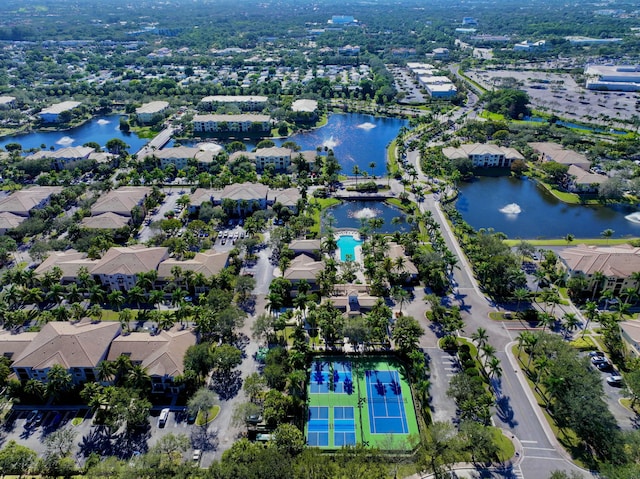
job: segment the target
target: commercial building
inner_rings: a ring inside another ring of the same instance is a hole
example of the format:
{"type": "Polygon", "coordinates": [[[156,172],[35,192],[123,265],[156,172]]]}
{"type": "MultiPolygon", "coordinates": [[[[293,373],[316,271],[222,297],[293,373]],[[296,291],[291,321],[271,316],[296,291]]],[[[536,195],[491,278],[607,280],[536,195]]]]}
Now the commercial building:
{"type": "Polygon", "coordinates": [[[593,90],[630,91],[640,91],[640,65],[587,65],[584,73],[587,78],[586,83],[586,88],[593,90]]]}

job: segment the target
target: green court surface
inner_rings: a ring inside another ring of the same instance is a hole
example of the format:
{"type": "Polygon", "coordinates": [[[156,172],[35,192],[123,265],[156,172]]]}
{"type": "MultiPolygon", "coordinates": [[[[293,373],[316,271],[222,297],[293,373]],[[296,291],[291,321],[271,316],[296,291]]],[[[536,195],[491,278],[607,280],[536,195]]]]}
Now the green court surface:
{"type": "Polygon", "coordinates": [[[409,451],[418,436],[418,426],[409,383],[402,367],[398,361],[392,358],[367,357],[357,358],[346,358],[335,356],[323,356],[314,358],[309,375],[306,437],[308,445],[328,449],[336,449],[348,445],[362,444],[384,450],[409,451]]]}

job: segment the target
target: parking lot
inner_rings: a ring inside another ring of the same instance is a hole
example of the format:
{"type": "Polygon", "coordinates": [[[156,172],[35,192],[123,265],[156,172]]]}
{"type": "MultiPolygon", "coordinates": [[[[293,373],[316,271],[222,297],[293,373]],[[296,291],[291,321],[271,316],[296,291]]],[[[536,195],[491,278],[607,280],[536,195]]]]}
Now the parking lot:
{"type": "Polygon", "coordinates": [[[11,412],[0,430],[0,447],[12,440],[33,450],[40,455],[45,452],[45,439],[53,432],[62,429],[67,429],[73,432],[75,436],[72,453],[81,465],[91,452],[96,452],[102,455],[115,455],[126,458],[147,452],[149,448],[153,447],[161,437],[169,433],[186,435],[191,440],[191,449],[185,453],[185,459],[193,456],[193,450],[200,449],[202,455],[209,455],[212,459],[217,443],[217,432],[211,423],[208,427],[195,426],[183,407],[172,407],[163,426],[159,422],[160,408],[152,409],[148,428],[144,428],[132,434],[127,434],[124,428],[113,433],[112,437],[105,436],[105,428],[101,426],[94,426],[90,410],[85,407],[53,407],[31,408],[20,406],[11,412]],[[74,425],[74,418],[82,418],[76,420],[74,425]]]}
{"type": "Polygon", "coordinates": [[[529,95],[533,108],[542,111],[578,121],[606,124],[608,118],[624,120],[630,120],[632,116],[636,114],[636,104],[640,99],[640,95],[636,92],[612,92],[588,90],[582,84],[578,84],[569,73],[563,73],[545,72],[543,64],[540,71],[534,70],[507,70],[503,69],[489,70],[471,70],[466,73],[471,79],[487,89],[497,88],[510,85],[515,85],[529,95]]]}

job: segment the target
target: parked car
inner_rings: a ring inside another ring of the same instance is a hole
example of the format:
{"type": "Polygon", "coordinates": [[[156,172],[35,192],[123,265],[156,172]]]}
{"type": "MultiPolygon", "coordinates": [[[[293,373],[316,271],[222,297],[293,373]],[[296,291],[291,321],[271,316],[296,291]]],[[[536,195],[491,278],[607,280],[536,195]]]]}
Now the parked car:
{"type": "Polygon", "coordinates": [[[608,361],[604,361],[606,362],[598,362],[596,365],[597,368],[602,371],[606,371],[610,370],[612,366],[610,362],[608,361]]]}
{"type": "Polygon", "coordinates": [[[602,351],[596,350],[598,351],[591,351],[587,354],[592,358],[597,357],[604,357],[604,353],[602,351]]]}
{"type": "Polygon", "coordinates": [[[607,363],[608,361],[608,359],[606,357],[602,356],[594,356],[592,357],[591,358],[591,362],[595,365],[599,364],[600,363],[607,363]]]}
{"type": "Polygon", "coordinates": [[[197,449],[193,451],[193,455],[192,458],[194,462],[199,462],[201,458],[201,450],[199,449],[197,449]]]}
{"type": "Polygon", "coordinates": [[[170,414],[170,408],[163,408],[158,419],[158,426],[159,428],[163,428],[165,426],[170,414]]]}
{"type": "Polygon", "coordinates": [[[621,386],[623,382],[623,377],[619,375],[612,375],[606,378],[607,383],[613,386],[621,386]]]}
{"type": "Polygon", "coordinates": [[[26,421],[26,425],[29,426],[35,426],[39,425],[42,420],[43,416],[43,415],[40,411],[36,410],[32,411],[31,411],[27,417],[26,421]]]}

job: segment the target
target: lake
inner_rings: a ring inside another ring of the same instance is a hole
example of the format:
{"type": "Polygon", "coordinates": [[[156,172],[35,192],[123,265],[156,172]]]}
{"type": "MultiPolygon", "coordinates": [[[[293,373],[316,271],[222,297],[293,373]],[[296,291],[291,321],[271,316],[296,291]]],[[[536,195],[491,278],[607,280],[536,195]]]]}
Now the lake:
{"type": "Polygon", "coordinates": [[[382,176],[386,174],[386,147],[397,135],[402,126],[408,126],[408,121],[402,119],[382,117],[353,113],[347,114],[331,114],[326,125],[317,129],[293,135],[286,140],[277,141],[278,146],[285,141],[290,140],[300,145],[303,150],[314,150],[318,147],[327,147],[333,150],[342,167],[341,174],[352,175],[353,165],[358,165],[360,169],[365,171],[370,175],[382,176]],[[372,161],[376,166],[372,169],[368,166],[372,161]]]}
{"type": "Polygon", "coordinates": [[[78,127],[63,131],[34,131],[26,134],[1,137],[0,146],[4,148],[7,143],[19,143],[24,150],[34,149],[41,149],[41,145],[45,144],[45,150],[53,146],[55,150],[70,146],[80,146],[88,142],[95,142],[104,147],[109,139],[119,138],[129,145],[128,151],[132,154],[136,152],[150,140],[140,139],[135,133],[126,133],[119,130],[119,121],[121,114],[110,115],[95,117],[90,121],[78,127]]]}
{"type": "Polygon", "coordinates": [[[466,222],[476,229],[489,228],[505,233],[511,239],[561,238],[568,234],[572,234],[578,238],[598,238],[605,229],[614,229],[614,237],[640,236],[640,215],[632,216],[630,220],[625,217],[638,212],[640,208],[620,205],[602,206],[569,205],[559,201],[535,182],[527,178],[520,179],[509,177],[480,177],[468,182],[462,182],[459,186],[460,194],[455,206],[466,222]]]}

